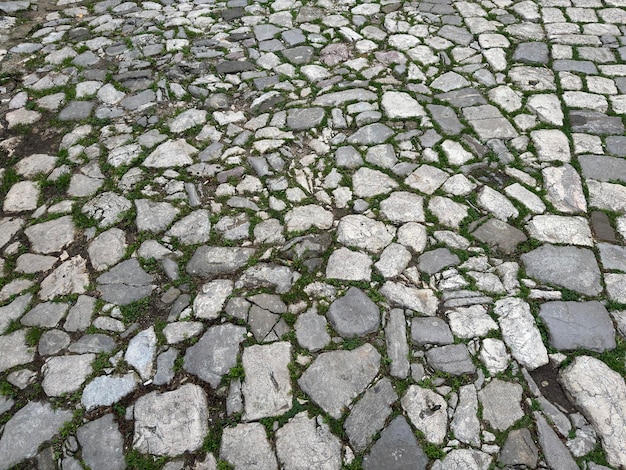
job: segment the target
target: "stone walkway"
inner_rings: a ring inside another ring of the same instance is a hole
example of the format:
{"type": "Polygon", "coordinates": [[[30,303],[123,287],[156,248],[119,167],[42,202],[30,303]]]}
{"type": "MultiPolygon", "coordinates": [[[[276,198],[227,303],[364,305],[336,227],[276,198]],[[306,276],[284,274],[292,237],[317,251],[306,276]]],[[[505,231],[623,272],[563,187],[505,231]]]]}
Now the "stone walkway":
{"type": "Polygon", "coordinates": [[[375,0],[160,0],[140,2],[117,0],[0,0],[0,469],[341,469],[626,469],[626,129],[626,0],[429,0],[421,1],[375,0]]]}

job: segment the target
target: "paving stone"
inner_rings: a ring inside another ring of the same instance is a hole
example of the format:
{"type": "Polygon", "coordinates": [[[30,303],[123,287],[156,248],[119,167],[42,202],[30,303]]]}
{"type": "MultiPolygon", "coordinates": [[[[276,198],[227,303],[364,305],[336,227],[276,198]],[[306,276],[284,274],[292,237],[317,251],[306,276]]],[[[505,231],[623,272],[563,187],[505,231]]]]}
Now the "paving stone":
{"type": "Polygon", "coordinates": [[[411,325],[411,336],[413,343],[422,346],[427,344],[438,345],[445,345],[452,344],[454,341],[450,328],[445,321],[437,317],[431,317],[427,318],[421,317],[413,317],[411,325]]]}
{"type": "Polygon", "coordinates": [[[431,466],[432,470],[450,470],[462,468],[470,470],[487,470],[492,462],[492,457],[488,454],[479,450],[469,449],[459,449],[457,450],[452,450],[443,460],[437,461],[431,466]]]}
{"type": "Polygon", "coordinates": [[[86,379],[92,372],[92,367],[91,365],[95,358],[95,354],[84,354],[80,355],[58,356],[49,358],[42,368],[43,377],[42,386],[46,394],[50,397],[57,397],[62,395],[71,393],[79,389],[86,379]]]}
{"type": "Polygon", "coordinates": [[[578,466],[565,445],[561,441],[557,435],[552,429],[543,416],[538,412],[533,413],[537,425],[539,442],[547,462],[551,467],[560,470],[576,469],[578,466]]]}
{"type": "Polygon", "coordinates": [[[432,348],[426,351],[426,358],[429,364],[433,369],[441,371],[448,374],[455,375],[472,374],[477,371],[471,360],[467,347],[461,343],[457,345],[446,345],[432,348]]]}
{"type": "Polygon", "coordinates": [[[295,329],[297,341],[300,346],[313,352],[320,350],[327,346],[331,339],[327,331],[327,322],[325,317],[312,311],[308,311],[298,316],[295,325],[295,329]]]}
{"type": "Polygon", "coordinates": [[[418,443],[411,428],[403,416],[398,416],[382,431],[379,439],[374,443],[369,454],[364,457],[363,462],[363,468],[366,470],[387,469],[392,470],[398,470],[410,467],[419,470],[424,470],[428,462],[428,458],[418,443]]]}
{"type": "Polygon", "coordinates": [[[100,333],[95,334],[87,334],[80,337],[76,342],[72,343],[68,350],[71,352],[80,354],[89,353],[104,353],[102,352],[110,353],[116,348],[116,340],[107,335],[100,333]]]}
{"type": "Polygon", "coordinates": [[[521,429],[513,430],[509,433],[505,442],[498,456],[498,465],[524,465],[534,469],[537,465],[538,461],[538,450],[528,429],[523,428],[521,429]]]}
{"type": "Polygon", "coordinates": [[[380,320],[380,313],[378,308],[374,302],[361,290],[355,287],[351,287],[344,296],[334,301],[328,310],[327,316],[333,327],[341,336],[348,338],[356,336],[362,336],[377,330],[380,320]]]}
{"type": "Polygon", "coordinates": [[[63,216],[63,217],[31,226],[24,230],[25,235],[27,236],[31,244],[31,249],[36,252],[46,254],[59,252],[75,240],[75,227],[73,222],[71,216],[63,216]]]}
{"type": "Polygon", "coordinates": [[[486,336],[490,331],[497,330],[498,327],[494,320],[488,315],[485,306],[477,305],[466,307],[460,307],[448,312],[447,313],[451,330],[456,337],[467,339],[486,336]]]}
{"type": "Polygon", "coordinates": [[[335,419],[339,418],[347,405],[364,390],[378,373],[380,365],[380,354],[369,344],[365,344],[351,351],[334,351],[322,353],[302,375],[298,381],[299,386],[321,407],[335,419]]]}
{"type": "Polygon", "coordinates": [[[546,244],[528,253],[522,255],[521,259],[525,267],[527,275],[535,278],[540,281],[564,287],[586,295],[598,295],[603,289],[600,283],[600,272],[595,257],[592,252],[587,249],[567,246],[561,247],[546,244]]]}
{"type": "Polygon", "coordinates": [[[555,207],[559,211],[568,213],[587,212],[587,203],[583,191],[580,177],[574,168],[570,164],[566,164],[559,167],[551,167],[545,168],[542,172],[544,180],[544,186],[547,192],[547,198],[555,207]]]}
{"type": "Polygon", "coordinates": [[[3,434],[0,440],[0,452],[4,456],[1,468],[8,469],[28,458],[35,457],[40,446],[54,437],[65,422],[71,420],[72,416],[71,410],[55,409],[47,402],[32,402],[27,404],[17,412],[5,425],[3,434]]]}
{"type": "Polygon", "coordinates": [[[84,388],[81,400],[81,404],[85,407],[86,411],[89,411],[100,406],[110,406],[133,392],[137,387],[139,383],[139,378],[133,371],[122,376],[101,376],[97,377],[93,380],[84,388]]]}
{"type": "Polygon", "coordinates": [[[87,250],[92,267],[98,271],[106,270],[121,261],[125,254],[127,246],[125,232],[118,228],[112,228],[100,234],[92,241],[87,250]]]}
{"type": "Polygon", "coordinates": [[[135,419],[134,432],[134,448],[143,453],[148,451],[154,455],[176,456],[188,451],[192,452],[200,448],[208,431],[208,408],[206,395],[202,388],[194,384],[185,384],[177,389],[161,393],[155,391],[141,397],[137,401],[134,406],[133,413],[135,419]]]}
{"type": "Polygon", "coordinates": [[[261,468],[270,470],[278,468],[276,457],[269,443],[264,427],[259,423],[242,423],[232,427],[228,427],[224,429],[219,454],[221,459],[226,461],[238,469],[247,470],[252,470],[256,468],[261,468]]]}
{"type": "Polygon", "coordinates": [[[153,373],[153,364],[156,356],[157,338],[152,326],[134,336],[130,341],[124,356],[125,361],[138,372],[143,381],[146,381],[152,377],[153,373]]]}
{"type": "Polygon", "coordinates": [[[208,210],[200,209],[191,213],[174,223],[170,229],[165,234],[176,238],[182,243],[188,245],[193,245],[205,243],[209,240],[211,225],[208,210]]]}
{"type": "Polygon", "coordinates": [[[518,245],[526,241],[527,237],[522,231],[498,219],[492,218],[480,226],[472,233],[477,239],[494,247],[498,250],[505,254],[509,254],[514,253],[518,245]]]}
{"type": "Polygon", "coordinates": [[[123,437],[118,427],[113,418],[113,414],[109,413],[78,428],[76,432],[76,436],[81,446],[81,454],[84,461],[92,470],[102,470],[106,469],[117,470],[123,470],[126,466],[123,452],[124,446],[123,437]]]}
{"type": "Polygon", "coordinates": [[[477,416],[478,410],[478,400],[476,390],[473,384],[463,385],[459,390],[459,402],[455,410],[453,418],[450,424],[451,430],[456,438],[461,442],[475,446],[480,445],[480,423],[477,416]]]}
{"type": "Polygon", "coordinates": [[[444,399],[439,395],[431,390],[420,387],[417,385],[410,385],[406,393],[401,400],[401,405],[414,427],[423,433],[426,440],[433,444],[438,445],[442,444],[447,433],[448,422],[447,417],[447,405],[444,399]]]}
{"type": "Polygon", "coordinates": [[[389,318],[385,328],[385,335],[387,351],[387,355],[391,361],[390,368],[390,374],[394,377],[405,379],[408,375],[410,365],[408,359],[409,354],[408,345],[406,334],[406,321],[404,313],[401,309],[392,309],[389,314],[389,318]]]}
{"type": "Polygon", "coordinates": [[[203,285],[200,290],[193,303],[194,316],[198,318],[211,320],[219,317],[227,298],[232,294],[234,285],[232,281],[224,279],[220,279],[209,282],[203,285]]]}
{"type": "Polygon", "coordinates": [[[73,294],[84,294],[89,283],[89,276],[87,271],[86,262],[79,254],[62,264],[57,268],[42,281],[39,295],[42,300],[49,300],[61,296],[73,294]]]}
{"type": "Polygon", "coordinates": [[[332,279],[336,279],[352,281],[369,281],[371,277],[371,267],[372,261],[370,257],[364,253],[356,252],[346,248],[340,248],[332,253],[328,260],[326,272],[326,277],[332,279]]]}
{"type": "Polygon", "coordinates": [[[482,406],[483,417],[490,425],[494,430],[503,431],[512,426],[515,422],[523,417],[524,413],[520,405],[522,397],[522,387],[518,384],[503,381],[495,379],[477,393],[482,406]]]}
{"type": "Polygon", "coordinates": [[[407,308],[427,316],[435,316],[438,306],[438,300],[431,289],[419,289],[390,281],[387,281],[380,290],[380,293],[384,295],[391,304],[403,308],[407,308]]]}
{"type": "Polygon", "coordinates": [[[207,246],[201,246],[197,248],[187,266],[186,271],[190,274],[206,278],[215,275],[231,273],[236,271],[245,265],[249,259],[254,253],[254,249],[249,248],[229,247],[207,246]]]}
{"type": "Polygon", "coordinates": [[[107,272],[99,276],[95,281],[98,283],[97,288],[104,300],[121,305],[126,305],[138,300],[140,300],[150,295],[154,287],[151,283],[153,280],[153,276],[145,272],[136,259],[131,259],[118,264],[107,272]]]}
{"type": "Polygon", "coordinates": [[[418,264],[417,266],[419,270],[429,275],[432,275],[447,267],[459,265],[460,259],[447,248],[437,248],[437,249],[425,252],[418,258],[418,264]]]}
{"type": "Polygon", "coordinates": [[[38,344],[38,353],[42,356],[47,356],[56,354],[67,348],[70,343],[70,336],[63,331],[54,329],[53,330],[49,330],[43,333],[38,344]]]}

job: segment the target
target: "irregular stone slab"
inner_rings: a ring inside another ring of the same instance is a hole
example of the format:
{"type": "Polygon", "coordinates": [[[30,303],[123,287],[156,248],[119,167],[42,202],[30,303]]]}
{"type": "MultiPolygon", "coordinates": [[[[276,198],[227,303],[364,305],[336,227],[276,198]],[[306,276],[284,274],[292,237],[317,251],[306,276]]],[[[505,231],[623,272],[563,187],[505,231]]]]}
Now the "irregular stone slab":
{"type": "Polygon", "coordinates": [[[500,193],[487,186],[485,186],[478,191],[477,203],[484,209],[490,212],[500,220],[505,221],[511,218],[518,218],[519,213],[515,206],[503,195],[500,193]]]}
{"type": "Polygon", "coordinates": [[[481,427],[477,416],[478,410],[478,400],[475,386],[472,384],[462,386],[459,390],[459,402],[455,410],[453,418],[450,425],[455,437],[462,442],[476,447],[480,445],[480,431],[481,427]]]}
{"type": "Polygon", "coordinates": [[[31,211],[37,208],[40,191],[38,184],[32,181],[22,181],[13,185],[5,195],[3,205],[3,212],[8,213],[27,211],[31,211]]]}
{"type": "Polygon", "coordinates": [[[53,330],[49,330],[42,334],[38,344],[38,351],[41,356],[48,356],[56,354],[68,347],[70,343],[70,336],[63,331],[54,329],[53,330]]]}
{"type": "Polygon", "coordinates": [[[449,320],[450,328],[456,337],[467,339],[486,336],[491,330],[497,330],[498,326],[494,320],[488,315],[485,307],[481,305],[475,305],[464,308],[460,307],[448,312],[447,315],[449,320]]]}
{"type": "Polygon", "coordinates": [[[58,115],[58,119],[61,121],[78,121],[88,118],[95,105],[95,102],[85,101],[71,101],[58,115]]]}
{"type": "Polygon", "coordinates": [[[521,299],[517,298],[507,298],[496,301],[494,309],[494,313],[498,316],[498,320],[504,341],[510,349],[512,355],[518,362],[529,370],[533,370],[548,363],[549,361],[546,348],[543,344],[539,330],[536,325],[528,304],[521,299]]]}
{"type": "Polygon", "coordinates": [[[587,186],[589,194],[589,205],[593,207],[622,213],[626,213],[626,187],[620,184],[607,183],[603,182],[598,182],[594,180],[587,180],[587,186]]]}
{"type": "Polygon", "coordinates": [[[333,327],[342,337],[347,338],[358,336],[362,336],[377,330],[380,322],[380,312],[376,305],[362,290],[355,287],[350,287],[344,296],[334,301],[328,310],[327,316],[333,327]]]}
{"type": "Polygon", "coordinates": [[[211,225],[208,211],[204,209],[200,209],[189,214],[176,222],[165,234],[177,238],[182,244],[191,245],[205,243],[209,240],[211,225]]]}
{"type": "Polygon", "coordinates": [[[540,307],[539,315],[548,329],[550,344],[554,348],[567,351],[571,350],[584,349],[601,352],[615,348],[615,330],[608,312],[602,304],[596,301],[586,302],[564,302],[558,301],[543,303],[540,307]]]}
{"type": "Polygon", "coordinates": [[[24,314],[33,296],[32,294],[25,294],[15,298],[10,304],[0,307],[0,334],[4,333],[12,320],[17,320],[24,314]]]}
{"type": "Polygon", "coordinates": [[[153,375],[153,365],[156,355],[157,339],[153,326],[142,331],[132,338],[124,355],[124,360],[137,371],[143,380],[146,381],[153,375]]]}
{"type": "Polygon", "coordinates": [[[2,353],[0,356],[0,373],[19,365],[31,363],[34,359],[35,353],[34,348],[29,347],[26,343],[26,330],[22,329],[9,334],[0,336],[0,350],[2,353]]]}
{"type": "Polygon", "coordinates": [[[239,349],[239,344],[245,340],[246,328],[226,323],[209,328],[196,344],[187,348],[183,366],[186,371],[197,376],[210,384],[213,388],[217,388],[223,375],[227,374],[231,368],[237,364],[237,356],[239,349]]]}
{"type": "Polygon", "coordinates": [[[380,123],[374,123],[362,127],[348,138],[347,142],[351,144],[369,145],[382,144],[395,134],[392,129],[385,125],[380,123]]]}
{"type": "Polygon", "coordinates": [[[560,247],[546,244],[528,253],[522,254],[521,259],[528,275],[541,281],[570,289],[585,295],[594,296],[602,292],[602,286],[600,280],[600,271],[594,253],[588,249],[566,246],[560,247]]]}
{"type": "Polygon", "coordinates": [[[613,270],[626,271],[626,247],[605,243],[598,243],[597,246],[599,250],[602,265],[605,270],[613,270]]]}
{"type": "Polygon", "coordinates": [[[428,289],[419,289],[390,281],[387,281],[380,290],[380,293],[384,295],[393,305],[403,308],[409,309],[427,316],[435,316],[439,303],[439,301],[432,290],[428,289]]]}
{"type": "Polygon", "coordinates": [[[387,91],[382,95],[381,105],[385,113],[389,119],[405,119],[425,116],[426,113],[422,106],[412,97],[408,93],[395,91],[387,91]]]}
{"type": "Polygon", "coordinates": [[[362,215],[347,215],[341,219],[337,228],[337,238],[338,242],[351,247],[361,248],[374,253],[380,253],[393,239],[395,231],[386,226],[384,223],[374,220],[362,215]]]}
{"type": "Polygon", "coordinates": [[[344,426],[352,447],[358,452],[364,451],[371,442],[374,435],[383,428],[386,420],[392,411],[390,405],[396,401],[398,397],[389,379],[383,378],[364,393],[363,397],[352,409],[348,417],[345,421],[344,426]]]}
{"type": "Polygon", "coordinates": [[[553,215],[539,215],[534,217],[528,222],[527,227],[529,235],[534,238],[544,242],[588,246],[593,246],[593,241],[590,227],[587,219],[580,217],[573,217],[553,215]]]}
{"type": "Polygon", "coordinates": [[[523,389],[519,384],[502,381],[498,379],[493,379],[490,383],[477,393],[482,405],[483,411],[482,416],[490,425],[494,430],[503,431],[507,429],[524,416],[524,413],[520,405],[522,397],[523,389]]]}
{"type": "Polygon", "coordinates": [[[393,179],[384,173],[377,170],[373,170],[366,167],[361,167],[352,175],[353,192],[357,197],[366,198],[388,193],[398,186],[398,183],[393,179]]]}
{"type": "Polygon", "coordinates": [[[121,305],[125,305],[144,298],[151,294],[154,286],[150,284],[153,280],[153,276],[144,271],[137,259],[130,259],[115,266],[107,272],[99,276],[96,280],[97,284],[97,288],[105,301],[115,303],[121,305]]]}
{"type": "Polygon", "coordinates": [[[86,262],[80,255],[78,255],[63,263],[42,281],[39,293],[41,300],[49,300],[61,296],[73,294],[81,294],[85,292],[87,287],[90,282],[89,275],[87,271],[86,262]]]}
{"type": "Polygon", "coordinates": [[[616,467],[626,467],[626,411],[626,385],[623,377],[599,360],[588,356],[580,356],[575,358],[570,366],[560,372],[559,379],[565,390],[573,399],[576,405],[591,423],[601,439],[608,463],[616,467]]]}
{"type": "Polygon", "coordinates": [[[599,135],[624,135],[625,129],[621,117],[615,116],[610,116],[596,111],[586,110],[571,110],[569,113],[569,118],[573,133],[585,133],[599,135]]]}
{"type": "Polygon", "coordinates": [[[310,310],[298,316],[295,325],[296,337],[299,345],[304,348],[314,352],[324,348],[330,342],[331,338],[327,330],[327,323],[326,319],[323,315],[319,315],[312,310],[310,310]]]}
{"type": "Polygon", "coordinates": [[[169,125],[170,131],[173,133],[180,133],[197,126],[203,125],[206,121],[207,110],[199,110],[194,108],[185,111],[176,116],[169,125]]]}
{"type": "Polygon", "coordinates": [[[10,419],[5,426],[3,434],[0,440],[0,453],[3,457],[0,468],[4,470],[10,468],[24,460],[35,456],[40,446],[54,437],[60,429],[64,423],[72,419],[72,411],[54,408],[48,402],[29,402],[10,419]]]}
{"type": "Polygon", "coordinates": [[[505,344],[501,340],[493,338],[485,338],[480,352],[480,357],[481,361],[489,371],[490,373],[495,374],[503,371],[508,368],[510,360],[510,356],[507,351],[505,344]]]}
{"type": "Polygon", "coordinates": [[[95,354],[84,354],[80,355],[58,356],[50,357],[42,367],[43,379],[42,386],[46,395],[56,397],[67,393],[71,393],[79,389],[87,378],[92,372],[92,363],[95,358],[95,354]]]}
{"type": "Polygon", "coordinates": [[[82,207],[81,212],[85,214],[99,222],[99,227],[105,228],[120,221],[124,213],[131,209],[132,205],[129,199],[112,192],[101,193],[82,207]]]}
{"type": "Polygon", "coordinates": [[[323,108],[303,108],[301,109],[289,109],[287,115],[287,127],[293,130],[306,130],[314,128],[320,125],[325,117],[325,113],[323,108]]]}
{"type": "Polygon", "coordinates": [[[558,211],[569,213],[587,212],[587,202],[583,191],[580,177],[577,171],[570,164],[565,164],[559,167],[550,167],[542,169],[542,173],[548,201],[552,203],[558,211]]]}
{"type": "Polygon", "coordinates": [[[196,148],[188,144],[185,139],[179,139],[174,141],[169,140],[159,145],[144,161],[142,165],[149,168],[169,168],[192,165],[193,161],[192,156],[199,152],[196,148]]]}
{"type": "Polygon", "coordinates": [[[253,248],[225,247],[199,246],[186,267],[187,273],[205,278],[216,275],[232,273],[244,266],[255,252],[253,248]]]}
{"type": "Polygon", "coordinates": [[[538,460],[538,450],[528,429],[522,428],[510,432],[498,456],[498,465],[524,465],[530,468],[536,468],[538,460]]]}
{"type": "Polygon", "coordinates": [[[417,385],[411,385],[401,400],[402,406],[414,427],[423,432],[426,440],[431,443],[438,445],[442,444],[447,433],[447,404],[443,397],[436,393],[428,389],[420,387],[417,385]]]}
{"type": "Polygon", "coordinates": [[[346,103],[354,101],[375,101],[379,98],[377,94],[368,90],[357,88],[352,89],[329,93],[316,97],[313,103],[314,105],[328,107],[339,107],[346,103]]]}
{"type": "Polygon", "coordinates": [[[274,289],[279,294],[284,294],[290,290],[296,278],[296,273],[286,266],[263,263],[259,263],[249,268],[244,272],[235,285],[236,288],[243,288],[254,289],[267,288],[274,289]]]}
{"type": "Polygon", "coordinates": [[[538,439],[547,463],[550,467],[556,470],[575,470],[579,468],[572,456],[557,434],[552,429],[543,416],[538,411],[533,413],[536,422],[538,434],[538,439]]]}
{"type": "Polygon", "coordinates": [[[60,251],[74,241],[76,235],[74,223],[71,216],[63,216],[63,217],[31,226],[25,229],[24,232],[31,244],[32,251],[44,254],[61,252],[60,251]]]}
{"type": "Polygon", "coordinates": [[[96,378],[87,385],[83,391],[81,402],[87,412],[99,406],[109,406],[117,402],[134,391],[140,382],[139,377],[133,371],[122,376],[101,376],[96,378]]]}
{"type": "Polygon", "coordinates": [[[473,374],[477,370],[472,362],[467,347],[463,344],[457,344],[455,345],[447,345],[438,347],[434,347],[426,351],[426,358],[430,366],[434,369],[453,375],[473,374]]]}
{"type": "Polygon", "coordinates": [[[571,153],[567,137],[562,131],[555,129],[547,129],[530,132],[531,139],[536,148],[539,160],[548,162],[553,161],[569,162],[571,157],[571,153]]]}
{"type": "Polygon", "coordinates": [[[461,260],[447,248],[438,248],[424,253],[419,257],[417,266],[420,271],[430,275],[432,275],[447,267],[459,265],[461,260]]]}
{"type": "Polygon", "coordinates": [[[462,110],[465,118],[470,124],[478,135],[484,141],[494,138],[501,139],[509,139],[517,136],[517,133],[511,124],[503,116],[495,106],[489,105],[483,105],[479,106],[467,107],[462,110]]]}
{"type": "Polygon", "coordinates": [[[176,208],[171,204],[167,202],[158,202],[147,199],[136,199],[135,204],[137,213],[136,218],[136,223],[138,231],[149,231],[155,233],[160,233],[167,229],[179,213],[179,209],[176,208]]]}
{"type": "MultiPolygon", "coordinates": [[[[563,126],[564,115],[562,110],[560,101],[555,94],[536,94],[529,97],[527,104],[528,108],[539,117],[541,121],[546,122],[555,126],[563,126]]],[[[535,43],[545,46],[543,43],[535,43]]]]}
{"type": "Polygon", "coordinates": [[[492,462],[492,458],[489,454],[473,449],[457,449],[449,452],[443,460],[438,460],[434,462],[430,470],[456,470],[460,469],[471,470],[487,470],[490,466],[492,462]]]}
{"type": "Polygon", "coordinates": [[[112,228],[102,233],[91,242],[87,250],[91,264],[95,270],[100,271],[104,270],[118,263],[124,257],[127,245],[125,232],[118,228],[112,228]]]}
{"type": "Polygon", "coordinates": [[[412,188],[429,195],[433,193],[448,179],[450,175],[444,171],[436,167],[429,165],[422,165],[418,168],[405,179],[404,183],[412,188]]]}
{"type": "Polygon", "coordinates": [[[380,355],[373,346],[367,343],[351,351],[334,351],[323,353],[317,357],[313,363],[302,375],[298,381],[299,386],[321,407],[335,419],[339,419],[345,409],[351,402],[356,397],[365,389],[378,373],[380,365],[380,355]]]}
{"type": "MultiPolygon", "coordinates": [[[[626,160],[622,158],[611,157],[606,155],[580,155],[578,158],[582,170],[582,174],[585,178],[589,178],[604,182],[617,181],[626,182],[626,160]]],[[[626,139],[624,144],[626,147],[626,139]]]]}
{"type": "Polygon", "coordinates": [[[454,338],[448,325],[445,321],[437,317],[413,317],[411,325],[411,338],[413,343],[419,346],[423,346],[428,344],[433,345],[445,345],[454,343],[454,338]]]}
{"type": "Polygon", "coordinates": [[[289,232],[295,231],[300,232],[308,230],[313,227],[323,230],[331,228],[334,218],[332,212],[325,210],[320,206],[313,204],[295,207],[285,215],[285,224],[289,232]]]}
{"type": "Polygon", "coordinates": [[[407,377],[410,365],[408,359],[409,355],[409,351],[406,333],[406,319],[403,310],[399,309],[392,309],[389,314],[389,318],[385,328],[385,336],[387,352],[387,356],[391,360],[390,369],[390,374],[394,377],[403,379],[407,377]]]}
{"type": "Polygon", "coordinates": [[[152,392],[138,399],[134,407],[134,414],[135,424],[133,442],[133,447],[141,452],[156,455],[176,456],[188,451],[193,452],[200,448],[208,431],[208,408],[206,395],[202,388],[194,384],[186,384],[173,391],[161,393],[157,392],[152,392]]]}
{"type": "Polygon", "coordinates": [[[124,441],[117,425],[114,420],[112,412],[105,415],[78,428],[76,434],[77,438],[82,450],[81,455],[86,464],[93,470],[124,470],[126,466],[124,455],[124,441]]]}
{"type": "Polygon", "coordinates": [[[419,445],[411,428],[403,416],[398,416],[383,430],[379,439],[374,443],[369,454],[364,457],[363,462],[363,466],[364,470],[377,470],[381,469],[392,470],[404,470],[408,468],[412,468],[416,470],[425,470],[428,463],[428,458],[419,445]]]}
{"type": "Polygon", "coordinates": [[[21,320],[21,324],[29,326],[38,326],[52,328],[56,327],[65,314],[68,308],[67,304],[59,302],[47,302],[38,304],[25,315],[21,320]]]}
{"type": "Polygon", "coordinates": [[[369,281],[371,277],[371,269],[372,259],[366,254],[352,251],[346,248],[341,248],[332,253],[328,260],[326,272],[326,277],[333,279],[360,281],[369,281]]]}
{"type": "Polygon", "coordinates": [[[261,469],[274,470],[278,469],[276,458],[269,443],[264,426],[259,423],[251,423],[247,424],[241,423],[234,427],[228,427],[224,429],[221,442],[219,458],[225,460],[239,470],[257,470],[261,469]]]}
{"type": "Polygon", "coordinates": [[[493,218],[483,224],[472,233],[478,240],[493,246],[504,254],[510,254],[514,252],[519,244],[524,242],[528,239],[523,232],[501,220],[493,218]]]}
{"type": "Polygon", "coordinates": [[[308,418],[307,413],[303,412],[293,417],[281,428],[276,433],[276,451],[282,468],[286,470],[303,470],[307,469],[336,470],[341,469],[341,443],[337,437],[332,434],[326,424],[317,424],[315,418],[308,418]]]}
{"type": "Polygon", "coordinates": [[[200,291],[194,300],[193,305],[194,316],[198,318],[207,319],[215,319],[219,317],[226,300],[233,291],[234,284],[231,280],[219,279],[205,284],[201,287],[200,291]]]}
{"type": "Polygon", "coordinates": [[[398,224],[409,222],[424,222],[425,218],[423,208],[423,198],[413,193],[403,191],[394,192],[386,199],[380,203],[380,213],[388,220],[393,223],[398,224]]]}
{"type": "Polygon", "coordinates": [[[111,337],[104,334],[86,334],[73,343],[69,348],[70,352],[79,354],[90,353],[100,353],[105,352],[110,353],[116,348],[116,341],[111,337]]]}
{"type": "Polygon", "coordinates": [[[245,373],[245,378],[242,386],[245,408],[243,419],[247,421],[252,421],[267,417],[278,416],[290,409],[292,405],[292,390],[288,366],[291,361],[291,344],[287,342],[279,342],[269,345],[254,345],[244,349],[242,361],[245,373]]]}

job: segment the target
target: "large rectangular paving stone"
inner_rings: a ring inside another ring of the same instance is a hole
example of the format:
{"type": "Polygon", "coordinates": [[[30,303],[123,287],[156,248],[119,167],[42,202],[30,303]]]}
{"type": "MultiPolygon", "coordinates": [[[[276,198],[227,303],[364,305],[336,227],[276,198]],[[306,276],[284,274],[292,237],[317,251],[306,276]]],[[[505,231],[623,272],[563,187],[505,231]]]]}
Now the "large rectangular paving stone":
{"type": "MultiPolygon", "coordinates": [[[[626,183],[626,160],[622,158],[611,157],[604,155],[582,155],[578,157],[582,172],[584,177],[606,182],[613,180],[618,180],[626,183]]],[[[624,143],[626,148],[626,139],[624,143]]]]}

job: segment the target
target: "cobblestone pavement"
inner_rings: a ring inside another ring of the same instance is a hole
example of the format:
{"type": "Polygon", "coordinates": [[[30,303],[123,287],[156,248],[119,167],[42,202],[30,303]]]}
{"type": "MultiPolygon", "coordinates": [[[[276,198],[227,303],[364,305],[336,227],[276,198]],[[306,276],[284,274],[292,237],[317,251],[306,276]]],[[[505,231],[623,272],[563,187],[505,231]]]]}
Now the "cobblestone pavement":
{"type": "Polygon", "coordinates": [[[294,0],[230,1],[0,0],[0,469],[342,469],[626,469],[626,187],[626,0],[430,0],[420,1],[294,0]]]}

